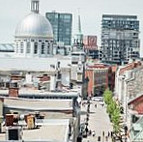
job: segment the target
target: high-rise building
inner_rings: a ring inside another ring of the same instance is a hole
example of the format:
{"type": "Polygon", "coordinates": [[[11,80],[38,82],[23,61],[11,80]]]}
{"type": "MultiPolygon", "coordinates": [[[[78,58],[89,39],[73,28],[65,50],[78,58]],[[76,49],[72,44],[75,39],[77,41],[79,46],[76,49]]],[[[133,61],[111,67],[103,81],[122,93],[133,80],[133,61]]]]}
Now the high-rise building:
{"type": "Polygon", "coordinates": [[[50,22],[53,28],[54,38],[55,42],[58,43],[56,42],[60,43],[64,43],[64,45],[71,45],[72,28],[72,14],[68,13],[58,13],[54,11],[52,12],[48,12],[46,13],[46,17],[50,22]]]}
{"type": "Polygon", "coordinates": [[[102,28],[101,41],[100,58],[103,62],[110,63],[119,64],[126,63],[130,60],[128,59],[134,59],[139,58],[140,45],[139,34],[139,22],[137,18],[137,16],[121,15],[103,15],[102,18],[102,28]]]}

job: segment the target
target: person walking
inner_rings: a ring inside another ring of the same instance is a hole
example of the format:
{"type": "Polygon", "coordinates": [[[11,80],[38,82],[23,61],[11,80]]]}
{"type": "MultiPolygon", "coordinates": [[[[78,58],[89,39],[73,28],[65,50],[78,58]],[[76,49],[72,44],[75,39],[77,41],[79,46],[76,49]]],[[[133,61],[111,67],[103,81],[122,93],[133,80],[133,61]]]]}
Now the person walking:
{"type": "Polygon", "coordinates": [[[110,132],[108,130],[108,137],[110,137],[110,132]]]}
{"type": "Polygon", "coordinates": [[[111,130],[111,139],[113,136],[113,132],[111,130]]]}
{"type": "Polygon", "coordinates": [[[93,138],[95,135],[95,131],[93,131],[92,134],[93,138]]]}

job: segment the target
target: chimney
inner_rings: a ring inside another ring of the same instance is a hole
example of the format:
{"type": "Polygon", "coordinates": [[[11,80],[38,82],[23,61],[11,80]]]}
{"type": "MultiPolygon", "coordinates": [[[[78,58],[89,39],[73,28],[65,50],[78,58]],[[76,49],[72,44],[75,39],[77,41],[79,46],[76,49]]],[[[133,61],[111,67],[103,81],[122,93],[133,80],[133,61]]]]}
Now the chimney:
{"type": "Polygon", "coordinates": [[[19,93],[19,89],[17,85],[10,84],[9,91],[9,97],[18,97],[19,93]]]}
{"type": "Polygon", "coordinates": [[[9,88],[9,97],[18,97],[19,93],[19,88],[9,88]]]}
{"type": "Polygon", "coordinates": [[[14,119],[14,115],[12,114],[6,114],[5,125],[8,126],[13,126],[14,119]]]}
{"type": "Polygon", "coordinates": [[[27,124],[27,128],[30,129],[34,129],[35,127],[35,116],[31,115],[32,114],[28,114],[24,116],[25,121],[27,124]]]}
{"type": "Polygon", "coordinates": [[[17,83],[11,83],[9,89],[9,97],[18,97],[19,94],[19,90],[18,85],[17,83]]]}

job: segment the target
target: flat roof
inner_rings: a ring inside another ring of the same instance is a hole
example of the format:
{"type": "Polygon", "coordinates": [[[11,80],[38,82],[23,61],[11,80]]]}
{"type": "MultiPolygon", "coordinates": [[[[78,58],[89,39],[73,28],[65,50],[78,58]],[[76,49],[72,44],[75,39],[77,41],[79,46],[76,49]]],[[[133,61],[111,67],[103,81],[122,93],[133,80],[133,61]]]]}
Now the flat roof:
{"type": "MultiPolygon", "coordinates": [[[[24,130],[23,131],[22,139],[25,141],[41,141],[39,142],[43,141],[58,142],[67,142],[68,138],[69,128],[69,119],[58,119],[60,120],[56,119],[58,120],[45,120],[45,121],[41,127],[38,128],[40,129],[24,130]]],[[[0,134],[0,140],[5,141],[5,134],[0,134]]]]}
{"type": "Polygon", "coordinates": [[[30,110],[33,111],[41,111],[56,110],[54,111],[59,110],[73,110],[73,101],[72,99],[68,100],[70,99],[55,99],[57,100],[53,99],[31,99],[15,98],[5,98],[4,101],[4,107],[14,109],[30,110]]]}
{"type": "Polygon", "coordinates": [[[55,58],[28,58],[8,58],[4,57],[6,58],[0,58],[0,71],[30,71],[37,72],[37,71],[41,72],[44,71],[42,72],[51,71],[56,71],[57,63],[57,59],[55,58]]]}
{"type": "Polygon", "coordinates": [[[102,17],[105,18],[120,18],[129,19],[127,18],[131,19],[135,19],[136,21],[137,17],[136,15],[125,15],[111,14],[103,14],[102,17]]]}
{"type": "MultiPolygon", "coordinates": [[[[19,97],[25,97],[23,96],[28,97],[49,97],[47,96],[55,98],[53,97],[60,97],[60,98],[64,97],[68,97],[77,98],[78,97],[78,93],[77,90],[72,89],[68,91],[67,89],[67,91],[55,92],[57,91],[53,92],[46,91],[40,90],[36,90],[24,89],[20,89],[19,92],[19,97]]],[[[9,90],[0,90],[0,96],[8,96],[9,90]]]]}

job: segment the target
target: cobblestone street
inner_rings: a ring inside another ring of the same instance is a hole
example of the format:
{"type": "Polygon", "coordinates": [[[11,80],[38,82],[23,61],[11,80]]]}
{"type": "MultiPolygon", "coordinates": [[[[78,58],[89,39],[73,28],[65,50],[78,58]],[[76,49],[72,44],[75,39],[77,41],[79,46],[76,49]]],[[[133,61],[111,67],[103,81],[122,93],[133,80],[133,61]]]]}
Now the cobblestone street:
{"type": "MultiPolygon", "coordinates": [[[[112,126],[109,119],[107,112],[106,114],[106,110],[105,106],[102,106],[99,102],[95,101],[91,101],[89,117],[88,125],[88,129],[90,131],[91,129],[91,135],[90,135],[86,137],[88,138],[83,138],[83,142],[97,142],[98,140],[99,135],[101,138],[100,142],[111,142],[111,140],[110,135],[107,141],[106,137],[108,136],[108,132],[111,132],[112,130],[112,126]],[[95,136],[92,135],[94,132],[95,130],[95,136]],[[95,107],[96,106],[98,107],[95,107]]],[[[81,118],[81,120],[82,122],[86,120],[86,115],[82,115],[81,118]]],[[[82,106],[82,111],[87,111],[87,104],[84,106],[82,106]]]]}

